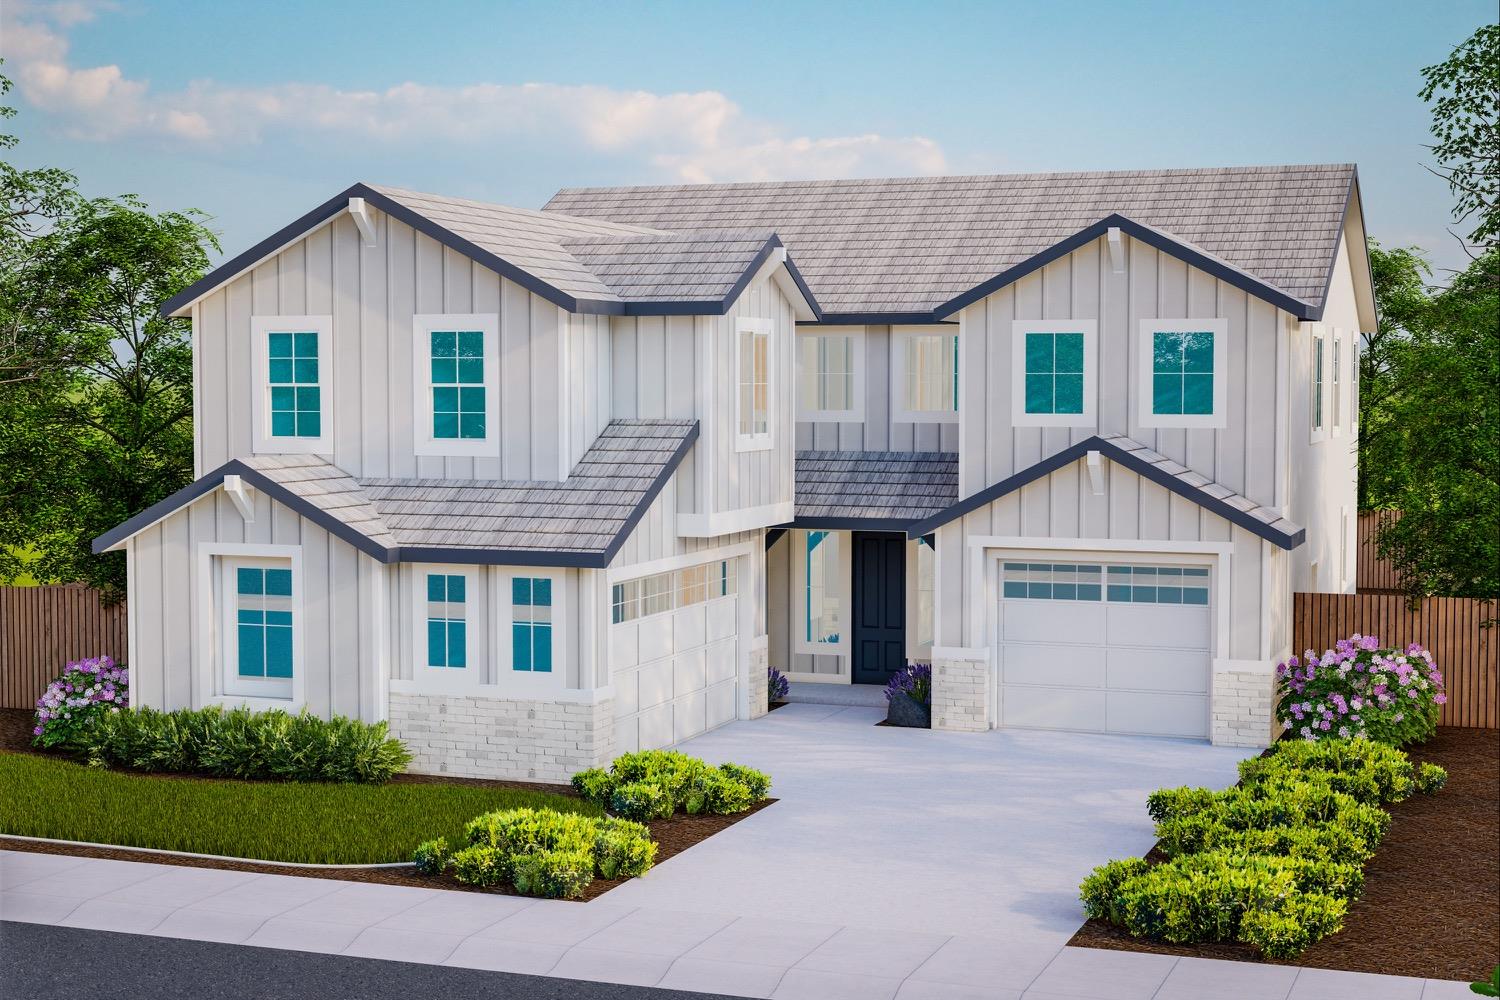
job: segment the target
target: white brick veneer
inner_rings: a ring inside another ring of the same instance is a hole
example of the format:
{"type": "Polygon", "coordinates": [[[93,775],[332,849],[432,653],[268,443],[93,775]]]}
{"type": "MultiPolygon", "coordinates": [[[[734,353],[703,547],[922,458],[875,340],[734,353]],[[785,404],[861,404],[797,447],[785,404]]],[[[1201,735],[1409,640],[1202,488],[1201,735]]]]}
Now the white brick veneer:
{"type": "Polygon", "coordinates": [[[467,695],[392,693],[390,697],[390,728],[393,735],[403,741],[414,756],[409,769],[417,773],[566,782],[575,772],[607,763],[613,756],[613,707],[610,699],[594,703],[519,701],[467,695]]]}
{"type": "Polygon", "coordinates": [[[986,731],[991,725],[990,667],[986,659],[961,659],[943,655],[935,649],[932,662],[932,724],[934,729],[954,731],[986,731]]]}
{"type": "Polygon", "coordinates": [[[1274,672],[1258,671],[1216,671],[1213,675],[1211,698],[1211,740],[1214,745],[1249,747],[1267,747],[1273,740],[1273,714],[1276,680],[1274,672]]]}
{"type": "Polygon", "coordinates": [[[763,642],[752,646],[750,653],[749,717],[753,719],[767,714],[769,697],[768,684],[768,646],[763,642]]]}

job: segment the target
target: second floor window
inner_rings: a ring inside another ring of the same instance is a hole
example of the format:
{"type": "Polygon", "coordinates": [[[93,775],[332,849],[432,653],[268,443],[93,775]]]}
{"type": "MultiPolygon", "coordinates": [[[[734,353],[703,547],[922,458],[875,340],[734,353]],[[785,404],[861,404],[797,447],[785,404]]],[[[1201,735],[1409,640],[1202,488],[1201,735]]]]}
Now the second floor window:
{"type": "Polygon", "coordinates": [[[258,453],[331,453],[333,422],[331,379],[333,365],[331,316],[258,316],[252,318],[253,368],[258,385],[253,397],[253,449],[258,453]]]}
{"type": "Polygon", "coordinates": [[[1090,426],[1095,420],[1094,411],[1097,322],[1093,320],[1017,320],[1012,325],[1012,422],[1019,426],[1090,426]]]}
{"type": "Polygon", "coordinates": [[[1227,322],[1221,319],[1188,320],[1142,320],[1141,325],[1142,355],[1140,359],[1141,392],[1140,423],[1144,426],[1169,427],[1224,427],[1227,422],[1227,322]]]}
{"type": "Polygon", "coordinates": [[[958,407],[958,337],[946,334],[908,336],[904,343],[904,387],[906,409],[913,413],[954,413],[958,407]]]}
{"type": "Polygon", "coordinates": [[[319,336],[316,331],[294,332],[277,331],[268,333],[268,376],[270,403],[270,429],[272,437],[320,437],[322,432],[322,408],[319,359],[319,336]]]}
{"type": "Polygon", "coordinates": [[[1335,432],[1339,431],[1341,424],[1341,375],[1340,371],[1341,357],[1341,335],[1335,331],[1332,341],[1331,375],[1332,383],[1332,425],[1335,432]]]}
{"type": "Polygon", "coordinates": [[[486,435],[486,387],[484,377],[484,348],[482,331],[447,330],[430,332],[430,367],[432,402],[432,437],[436,440],[449,439],[482,440],[486,435]]]}
{"type": "Polygon", "coordinates": [[[864,384],[863,380],[864,340],[862,333],[821,333],[798,333],[797,338],[798,352],[799,418],[813,420],[859,421],[863,419],[864,384]]]}
{"type": "Polygon", "coordinates": [[[1320,432],[1324,427],[1324,339],[1321,335],[1313,336],[1312,376],[1311,391],[1311,415],[1313,432],[1320,432]]]}
{"type": "Polygon", "coordinates": [[[771,325],[765,320],[743,319],[737,324],[736,343],[736,449],[742,451],[767,449],[771,446],[771,325]]]}
{"type": "Polygon", "coordinates": [[[414,316],[414,449],[417,455],[499,456],[498,363],[498,317],[493,314],[436,314],[414,316]]]}

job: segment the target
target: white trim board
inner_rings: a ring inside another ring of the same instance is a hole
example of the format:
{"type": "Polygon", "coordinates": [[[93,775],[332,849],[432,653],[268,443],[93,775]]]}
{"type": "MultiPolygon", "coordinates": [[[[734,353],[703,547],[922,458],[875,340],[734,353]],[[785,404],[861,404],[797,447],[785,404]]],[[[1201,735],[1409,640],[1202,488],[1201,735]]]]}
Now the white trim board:
{"type": "Polygon", "coordinates": [[[704,514],[677,514],[677,533],[679,537],[712,537],[772,527],[789,523],[795,518],[795,501],[786,501],[772,504],[704,514]]]}

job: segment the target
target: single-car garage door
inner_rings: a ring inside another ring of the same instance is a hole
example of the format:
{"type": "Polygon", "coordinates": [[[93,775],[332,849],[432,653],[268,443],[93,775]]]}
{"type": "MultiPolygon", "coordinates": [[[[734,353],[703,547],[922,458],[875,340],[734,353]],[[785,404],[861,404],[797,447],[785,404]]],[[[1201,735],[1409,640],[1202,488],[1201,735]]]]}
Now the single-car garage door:
{"type": "Polygon", "coordinates": [[[1208,734],[1208,690],[1211,667],[1210,577],[1207,567],[1138,562],[1036,561],[1002,561],[998,625],[998,718],[1003,726],[1205,738],[1208,734]]]}
{"type": "Polygon", "coordinates": [[[610,643],[615,713],[616,753],[671,746],[732,720],[736,713],[738,672],[738,605],[734,559],[718,561],[614,584],[610,643]]]}

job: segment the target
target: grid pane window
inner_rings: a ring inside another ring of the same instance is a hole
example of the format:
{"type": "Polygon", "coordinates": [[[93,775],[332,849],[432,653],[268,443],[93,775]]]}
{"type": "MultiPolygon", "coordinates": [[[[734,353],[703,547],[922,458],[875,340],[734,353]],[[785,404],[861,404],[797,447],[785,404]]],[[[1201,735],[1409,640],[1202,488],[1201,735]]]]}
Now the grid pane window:
{"type": "Polygon", "coordinates": [[[286,679],[293,677],[293,649],[292,578],[291,569],[250,567],[240,566],[235,571],[236,603],[237,670],[240,677],[286,679]]]}
{"type": "Polygon", "coordinates": [[[733,559],[719,561],[718,566],[719,589],[715,596],[729,596],[737,593],[737,561],[733,559]]]}
{"type": "Polygon", "coordinates": [[[958,338],[940,334],[908,336],[905,340],[905,391],[908,410],[914,412],[952,412],[958,410],[958,338]]]}
{"type": "Polygon", "coordinates": [[[744,330],[739,332],[738,387],[738,433],[743,436],[757,436],[769,433],[769,334],[744,330]]]}
{"type": "Polygon", "coordinates": [[[1202,567],[1128,566],[1108,566],[1107,600],[1116,603],[1195,605],[1206,606],[1208,602],[1208,569],[1202,567]]]}
{"type": "Polygon", "coordinates": [[[318,332],[307,332],[271,332],[267,335],[268,357],[268,388],[270,399],[270,433],[272,437],[321,437],[321,393],[319,371],[318,332]]]}
{"type": "Polygon", "coordinates": [[[466,668],[466,579],[464,575],[427,574],[427,663],[431,668],[466,668]]]}
{"type": "Polygon", "coordinates": [[[1102,579],[1102,567],[1096,564],[1017,563],[1007,562],[1003,566],[1002,593],[1004,597],[1050,600],[1087,601],[1101,601],[1102,579]]]}
{"type": "Polygon", "coordinates": [[[736,594],[737,590],[736,561],[730,558],[661,574],[617,583],[612,586],[612,624],[618,624],[736,594]]]}
{"type": "Polygon", "coordinates": [[[1084,335],[1079,332],[1028,332],[1025,336],[1025,412],[1047,414],[1082,414],[1084,406],[1084,335]]]}
{"type": "Polygon", "coordinates": [[[836,644],[840,641],[841,611],[836,582],[836,570],[839,565],[838,535],[828,531],[808,531],[806,538],[805,577],[805,640],[811,643],[836,644]]]}
{"type": "Polygon", "coordinates": [[[1341,420],[1340,339],[1336,336],[1332,342],[1332,422],[1335,429],[1340,427],[1341,420]]]}
{"type": "Polygon", "coordinates": [[[1315,430],[1322,429],[1324,425],[1323,412],[1323,398],[1324,380],[1323,367],[1324,349],[1322,337],[1315,337],[1313,341],[1314,354],[1313,361],[1313,380],[1312,423],[1315,430]]]}
{"type": "Polygon", "coordinates": [[[513,670],[543,673],[552,671],[552,616],[551,579],[517,577],[512,580],[512,624],[513,670]]]}
{"type": "Polygon", "coordinates": [[[705,564],[678,570],[676,574],[676,586],[677,594],[676,607],[685,607],[706,601],[708,591],[708,566],[705,564]]]}
{"type": "Polygon", "coordinates": [[[1214,389],[1214,333],[1210,331],[1158,331],[1153,334],[1152,372],[1153,376],[1153,414],[1211,415],[1213,411],[1214,389]]]}
{"type": "Polygon", "coordinates": [[[484,384],[484,334],[479,331],[431,331],[430,336],[430,374],[432,397],[433,439],[481,440],[485,438],[486,388],[484,384]]]}
{"type": "Polygon", "coordinates": [[[802,405],[804,409],[820,411],[843,411],[854,409],[854,381],[853,338],[849,336],[817,336],[801,336],[799,342],[802,385],[802,405]]]}

